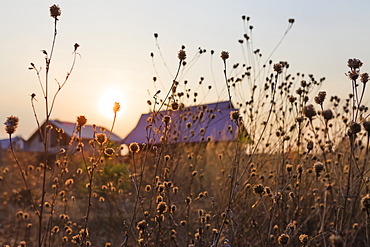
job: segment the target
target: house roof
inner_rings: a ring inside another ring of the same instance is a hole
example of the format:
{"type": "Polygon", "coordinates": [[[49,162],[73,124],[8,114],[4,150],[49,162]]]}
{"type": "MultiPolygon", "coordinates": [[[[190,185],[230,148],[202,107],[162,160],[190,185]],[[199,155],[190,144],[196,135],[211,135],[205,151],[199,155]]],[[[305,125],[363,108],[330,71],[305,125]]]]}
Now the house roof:
{"type": "MultiPolygon", "coordinates": [[[[62,121],[56,120],[49,120],[50,124],[57,128],[63,129],[65,134],[70,137],[76,132],[76,123],[62,121]]],[[[94,129],[93,125],[84,125],[82,128],[81,134],[81,138],[84,139],[93,139],[94,137],[94,129]]],[[[109,135],[109,130],[105,128],[100,126],[95,126],[96,133],[105,133],[108,137],[109,135]]],[[[112,133],[110,137],[110,140],[115,142],[119,142],[119,143],[123,140],[120,137],[113,133],[112,133]]],[[[32,136],[31,137],[38,132],[38,130],[36,130],[32,136]]]]}
{"type": "Polygon", "coordinates": [[[180,108],[178,111],[168,110],[143,114],[142,114],[135,128],[123,139],[122,143],[129,144],[133,142],[142,143],[147,143],[156,144],[161,143],[161,139],[165,130],[165,125],[162,120],[165,115],[171,116],[171,121],[169,130],[167,134],[167,143],[198,142],[205,142],[210,138],[211,141],[232,141],[236,139],[236,134],[229,131],[229,126],[235,127],[233,123],[230,119],[229,113],[236,110],[228,100],[223,102],[220,102],[180,108]]]}

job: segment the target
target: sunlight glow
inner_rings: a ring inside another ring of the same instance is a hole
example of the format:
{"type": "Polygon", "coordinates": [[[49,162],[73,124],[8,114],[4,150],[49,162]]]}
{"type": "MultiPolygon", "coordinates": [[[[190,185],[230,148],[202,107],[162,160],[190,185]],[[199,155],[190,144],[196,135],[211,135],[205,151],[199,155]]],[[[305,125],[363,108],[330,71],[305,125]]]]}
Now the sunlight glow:
{"type": "Polygon", "coordinates": [[[124,97],[122,93],[116,90],[110,89],[103,93],[103,94],[100,99],[99,104],[99,109],[101,113],[105,116],[110,118],[114,116],[113,109],[114,103],[117,102],[121,105],[120,110],[117,114],[118,115],[122,114],[122,112],[124,109],[124,97]]]}

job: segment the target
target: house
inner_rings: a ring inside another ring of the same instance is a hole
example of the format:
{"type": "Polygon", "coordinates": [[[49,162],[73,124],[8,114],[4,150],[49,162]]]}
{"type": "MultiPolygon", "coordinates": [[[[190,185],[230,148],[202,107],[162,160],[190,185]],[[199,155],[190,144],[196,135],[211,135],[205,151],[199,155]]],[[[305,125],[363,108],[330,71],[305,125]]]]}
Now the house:
{"type": "MultiPolygon", "coordinates": [[[[17,150],[22,150],[24,149],[25,141],[22,137],[18,136],[14,137],[12,137],[12,141],[13,149],[19,151],[17,150]]],[[[10,140],[11,139],[8,138],[0,140],[0,148],[4,150],[9,149],[10,147],[10,140]]]]}
{"type": "Polygon", "coordinates": [[[165,143],[169,144],[184,143],[194,143],[214,141],[214,142],[223,141],[236,141],[236,132],[231,130],[235,127],[235,123],[230,120],[230,111],[237,111],[229,101],[220,102],[186,107],[181,105],[178,110],[165,110],[157,112],[153,112],[142,114],[135,128],[123,139],[122,144],[128,145],[133,142],[141,144],[145,143],[150,144],[156,144],[165,143]],[[170,117],[170,123],[166,124],[169,119],[164,119],[165,115],[170,117]]]}
{"type": "MultiPolygon", "coordinates": [[[[55,154],[59,152],[61,148],[68,149],[72,137],[80,136],[84,145],[86,151],[90,149],[89,141],[95,138],[95,133],[104,133],[109,137],[109,130],[103,127],[90,125],[85,125],[82,127],[81,134],[76,132],[76,123],[60,121],[58,120],[49,120],[49,124],[51,127],[49,138],[49,144],[48,148],[50,154],[55,154]]],[[[41,130],[45,130],[45,121],[41,127],[42,128],[37,129],[25,143],[24,147],[24,151],[35,152],[44,152],[44,146],[42,141],[41,130]]],[[[110,136],[110,142],[120,143],[122,140],[120,137],[113,133],[110,136]]]]}

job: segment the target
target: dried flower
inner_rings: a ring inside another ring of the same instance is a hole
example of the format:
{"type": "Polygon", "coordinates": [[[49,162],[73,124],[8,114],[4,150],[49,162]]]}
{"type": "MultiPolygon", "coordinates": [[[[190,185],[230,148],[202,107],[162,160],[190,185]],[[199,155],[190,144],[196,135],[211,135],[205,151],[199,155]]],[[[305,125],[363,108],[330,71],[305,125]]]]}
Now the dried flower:
{"type": "Polygon", "coordinates": [[[316,174],[318,177],[323,170],[324,170],[324,166],[323,163],[319,162],[316,162],[314,165],[314,169],[316,173],[316,174]]]}
{"type": "Polygon", "coordinates": [[[5,124],[5,129],[7,133],[11,135],[12,134],[15,132],[18,126],[19,118],[14,116],[9,116],[4,124],[5,124]]]}
{"type": "Polygon", "coordinates": [[[279,73],[278,74],[282,73],[282,68],[283,68],[282,64],[278,63],[279,64],[274,64],[273,68],[275,72],[279,73]]]}
{"type": "Polygon", "coordinates": [[[314,145],[313,141],[309,141],[307,144],[307,148],[308,150],[312,150],[314,146],[314,145]]]}
{"type": "Polygon", "coordinates": [[[278,240],[279,244],[285,245],[288,244],[290,238],[289,235],[288,235],[284,233],[282,234],[278,237],[278,240]]]}
{"type": "Polygon", "coordinates": [[[350,67],[352,69],[358,69],[364,64],[358,59],[354,58],[352,59],[348,59],[348,65],[347,63],[348,67],[350,67]]]}
{"type": "Polygon", "coordinates": [[[360,132],[361,130],[361,125],[355,122],[352,122],[350,126],[350,130],[352,134],[356,134],[360,132]]]}
{"type": "Polygon", "coordinates": [[[230,114],[230,119],[233,120],[237,121],[239,118],[239,111],[231,111],[230,114]]]}
{"type": "Polygon", "coordinates": [[[363,121],[363,126],[368,133],[370,133],[370,121],[365,121],[364,123],[363,121]]]}
{"type": "Polygon", "coordinates": [[[178,59],[182,61],[186,59],[186,54],[185,50],[180,50],[178,53],[178,59]]]}
{"type": "Polygon", "coordinates": [[[369,78],[369,77],[368,73],[362,73],[360,76],[360,78],[361,82],[365,84],[366,83],[368,82],[369,78]]]}
{"type": "Polygon", "coordinates": [[[114,101],[113,112],[116,113],[120,110],[120,106],[119,102],[115,102],[114,101]]]}
{"type": "Polygon", "coordinates": [[[138,153],[140,151],[140,147],[138,143],[134,142],[132,143],[130,143],[129,147],[129,151],[133,153],[138,153]]]}
{"type": "Polygon", "coordinates": [[[59,6],[55,4],[51,6],[50,9],[50,16],[54,18],[55,20],[59,20],[58,19],[57,17],[61,15],[61,10],[59,6]]]}
{"type": "Polygon", "coordinates": [[[98,133],[97,135],[96,133],[96,141],[101,145],[103,145],[107,140],[106,134],[102,133],[98,133]]]}
{"type": "Polygon", "coordinates": [[[85,125],[87,121],[87,120],[85,116],[81,115],[82,116],[78,116],[77,119],[77,123],[79,127],[81,127],[85,125]]]}
{"type": "Polygon", "coordinates": [[[162,120],[162,122],[164,122],[167,126],[171,121],[171,117],[169,115],[165,115],[162,120]]]}
{"type": "Polygon", "coordinates": [[[229,58],[229,52],[227,51],[222,51],[220,56],[224,62],[225,61],[229,58]]]}
{"type": "Polygon", "coordinates": [[[319,95],[315,97],[314,100],[317,104],[322,105],[326,97],[326,93],[325,91],[321,91],[317,94],[319,95]]]}
{"type": "Polygon", "coordinates": [[[323,116],[326,121],[328,121],[333,118],[333,113],[329,108],[328,110],[324,110],[322,113],[323,116]]]}
{"type": "Polygon", "coordinates": [[[303,114],[308,118],[311,120],[312,120],[312,116],[313,118],[316,114],[316,112],[313,105],[312,104],[304,106],[303,110],[303,114]]]}
{"type": "Polygon", "coordinates": [[[114,153],[114,149],[110,148],[106,148],[108,149],[105,149],[104,153],[109,156],[113,155],[114,153]]]}
{"type": "Polygon", "coordinates": [[[255,185],[253,188],[253,192],[254,194],[258,194],[261,195],[264,191],[264,186],[261,184],[257,184],[259,185],[255,185]]]}

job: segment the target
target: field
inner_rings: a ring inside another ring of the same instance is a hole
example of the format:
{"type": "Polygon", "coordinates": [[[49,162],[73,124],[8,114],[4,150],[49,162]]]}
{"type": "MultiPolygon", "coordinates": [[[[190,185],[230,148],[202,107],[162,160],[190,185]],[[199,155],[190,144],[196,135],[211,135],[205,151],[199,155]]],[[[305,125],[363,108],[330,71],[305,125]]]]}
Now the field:
{"type": "MultiPolygon", "coordinates": [[[[244,44],[251,64],[228,64],[229,52],[223,51],[218,56],[224,67],[224,86],[229,100],[238,110],[229,112],[230,124],[226,130],[235,136],[234,141],[216,141],[203,135],[214,118],[212,112],[219,110],[199,107],[196,117],[190,118],[185,114],[189,102],[197,106],[197,95],[181,89],[185,82],[178,80],[178,75],[187,64],[187,55],[185,47],[178,52],[178,69],[167,92],[155,95],[148,101],[152,114],[144,131],[147,136],[147,143],[130,143],[128,156],[120,156],[121,144],[110,141],[110,136],[97,131],[87,145],[82,142],[81,135],[88,119],[84,116],[77,116],[75,134],[67,147],[61,146],[58,154],[51,154],[48,145],[52,137],[49,125],[39,131],[45,150],[41,154],[19,151],[12,145],[1,153],[0,180],[0,245],[5,246],[245,246],[359,246],[370,246],[369,142],[370,126],[368,107],[364,105],[365,91],[369,76],[361,71],[362,62],[355,58],[348,59],[348,82],[352,89],[344,99],[319,89],[326,78],[316,79],[312,74],[290,73],[288,61],[260,63],[259,51],[250,49],[250,37],[247,32],[239,43],[244,44]],[[157,114],[164,110],[179,112],[180,119],[188,124],[176,132],[176,121],[169,116],[157,114]],[[195,123],[204,127],[197,133],[189,131],[195,123]],[[250,97],[246,102],[238,102],[238,94],[250,97]],[[194,142],[188,141],[192,135],[203,141],[194,142]],[[160,143],[153,143],[152,136],[160,137],[160,143]],[[187,134],[186,138],[178,138],[179,131],[187,134]],[[160,124],[160,129],[154,128],[155,123],[160,124]]],[[[79,46],[75,44],[71,69],[55,94],[48,92],[49,72],[53,51],[45,52],[45,68],[42,72],[32,63],[30,69],[36,73],[44,94],[46,124],[51,120],[54,102],[72,73],[79,46]]],[[[5,121],[5,129],[11,141],[20,123],[16,116],[9,116],[5,121]]],[[[55,22],[54,45],[60,8],[54,4],[49,12],[55,22]]],[[[116,115],[121,105],[117,102],[112,108],[114,115],[110,132],[114,131],[116,115]]],[[[290,18],[287,32],[295,22],[290,18]]],[[[241,19],[248,25],[248,16],[241,19]]]]}

